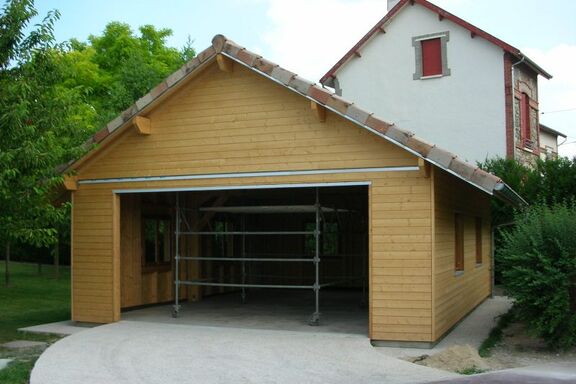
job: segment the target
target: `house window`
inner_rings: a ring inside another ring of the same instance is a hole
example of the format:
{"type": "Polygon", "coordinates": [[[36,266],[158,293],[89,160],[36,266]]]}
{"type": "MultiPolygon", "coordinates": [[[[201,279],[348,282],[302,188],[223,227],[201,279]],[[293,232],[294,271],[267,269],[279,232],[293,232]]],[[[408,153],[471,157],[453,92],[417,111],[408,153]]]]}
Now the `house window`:
{"type": "Polygon", "coordinates": [[[160,218],[154,217],[143,217],[143,248],[144,252],[143,263],[146,266],[153,266],[170,265],[171,259],[171,242],[170,219],[164,217],[160,218]]]}
{"type": "Polygon", "coordinates": [[[464,271],[464,222],[463,218],[461,214],[456,213],[454,217],[455,241],[455,272],[464,271]]]}
{"type": "Polygon", "coordinates": [[[415,80],[440,77],[450,75],[450,70],[447,63],[447,43],[449,40],[449,32],[443,32],[434,34],[418,36],[412,39],[412,43],[415,50],[415,72],[413,77],[415,80]]]}
{"type": "Polygon", "coordinates": [[[476,264],[478,265],[482,264],[483,260],[482,249],[482,219],[478,217],[477,217],[475,222],[476,242],[476,264]]]}
{"type": "Polygon", "coordinates": [[[440,38],[435,38],[421,41],[422,49],[422,76],[424,77],[428,76],[441,75],[442,73],[441,41],[440,38]]]}
{"type": "Polygon", "coordinates": [[[521,136],[524,148],[532,149],[530,113],[530,98],[526,93],[522,93],[520,103],[520,120],[521,136]]]}

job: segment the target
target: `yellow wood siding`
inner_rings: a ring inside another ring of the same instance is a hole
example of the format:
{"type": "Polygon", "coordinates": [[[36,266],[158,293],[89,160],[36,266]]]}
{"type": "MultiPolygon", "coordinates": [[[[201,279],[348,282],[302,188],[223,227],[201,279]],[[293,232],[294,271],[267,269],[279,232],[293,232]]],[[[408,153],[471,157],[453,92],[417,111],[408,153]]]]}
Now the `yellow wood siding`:
{"type": "Polygon", "coordinates": [[[490,197],[486,194],[460,180],[449,175],[445,172],[436,168],[434,172],[435,219],[434,224],[435,239],[434,256],[434,328],[436,340],[442,336],[461,319],[486,298],[490,294],[491,264],[490,254],[491,250],[490,237],[490,197]],[[464,222],[464,271],[460,273],[455,273],[455,238],[454,217],[456,213],[462,215],[464,222]],[[477,216],[483,219],[482,241],[483,263],[476,265],[476,241],[475,220],[477,216]]]}
{"type": "MultiPolygon", "coordinates": [[[[340,169],[364,167],[413,166],[419,164],[414,156],[334,114],[328,113],[325,123],[319,123],[310,108],[309,101],[258,75],[239,66],[231,73],[220,72],[215,66],[168,99],[148,116],[152,123],[152,135],[139,137],[133,128],[78,170],[79,180],[101,178],[291,170],[340,169]]],[[[370,337],[377,340],[432,341],[432,223],[431,180],[420,171],[238,178],[96,184],[80,184],[74,196],[74,230],[73,267],[74,320],[102,322],[114,321],[120,298],[114,287],[113,239],[114,209],[113,191],[122,189],[165,188],[359,181],[372,183],[369,189],[370,213],[370,337]]],[[[150,296],[161,292],[149,284],[150,296]]],[[[120,250],[118,258],[130,257],[120,250]]]]}

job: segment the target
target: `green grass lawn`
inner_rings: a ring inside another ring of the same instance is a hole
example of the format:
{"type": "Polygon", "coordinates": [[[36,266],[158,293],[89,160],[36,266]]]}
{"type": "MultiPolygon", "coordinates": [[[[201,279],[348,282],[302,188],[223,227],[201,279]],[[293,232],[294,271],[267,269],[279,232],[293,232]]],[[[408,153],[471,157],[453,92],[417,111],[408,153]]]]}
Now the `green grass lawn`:
{"type": "MultiPolygon", "coordinates": [[[[10,287],[6,287],[4,283],[4,263],[2,259],[0,266],[0,344],[15,340],[35,340],[53,342],[59,337],[18,332],[18,328],[70,319],[70,274],[68,267],[60,267],[60,278],[55,280],[53,267],[44,265],[40,275],[36,264],[10,263],[11,279],[10,287]]],[[[16,359],[8,367],[0,372],[0,383],[13,384],[27,383],[34,362],[38,356],[38,352],[16,352],[0,348],[0,358],[12,358],[16,359]]]]}

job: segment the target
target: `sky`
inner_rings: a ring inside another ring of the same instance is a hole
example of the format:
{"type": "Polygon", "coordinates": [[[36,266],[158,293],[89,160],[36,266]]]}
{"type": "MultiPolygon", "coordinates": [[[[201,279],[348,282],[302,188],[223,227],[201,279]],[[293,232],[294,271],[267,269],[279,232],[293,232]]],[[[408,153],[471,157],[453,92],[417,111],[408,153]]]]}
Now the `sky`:
{"type": "MultiPolygon", "coordinates": [[[[189,37],[194,41],[193,46],[198,52],[208,47],[214,35],[220,34],[310,80],[316,81],[358,41],[387,11],[387,0],[221,0],[217,1],[195,0],[94,0],[90,1],[68,0],[36,0],[36,7],[42,16],[52,9],[58,9],[62,15],[55,27],[56,40],[63,41],[73,38],[84,40],[91,34],[100,35],[108,21],[119,21],[127,23],[136,31],[140,25],[151,24],[158,28],[169,28],[174,32],[167,45],[182,48],[189,37]]],[[[519,49],[554,76],[550,81],[539,77],[539,105],[541,113],[541,123],[566,134],[568,138],[559,150],[561,155],[576,157],[576,0],[431,0],[437,5],[519,49]]]]}

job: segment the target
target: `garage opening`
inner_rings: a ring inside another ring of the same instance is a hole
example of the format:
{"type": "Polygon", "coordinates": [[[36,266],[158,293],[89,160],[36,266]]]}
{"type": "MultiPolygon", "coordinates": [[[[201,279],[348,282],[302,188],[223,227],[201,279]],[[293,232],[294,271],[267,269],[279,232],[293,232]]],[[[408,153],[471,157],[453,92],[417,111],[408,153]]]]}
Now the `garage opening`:
{"type": "Polygon", "coordinates": [[[123,319],[139,320],[153,316],[166,321],[170,314],[179,321],[207,325],[223,325],[289,329],[318,324],[324,330],[367,334],[368,323],[368,187],[364,185],[345,186],[273,188],[131,193],[121,194],[122,307],[126,309],[152,304],[166,305],[123,313],[123,319]]]}

